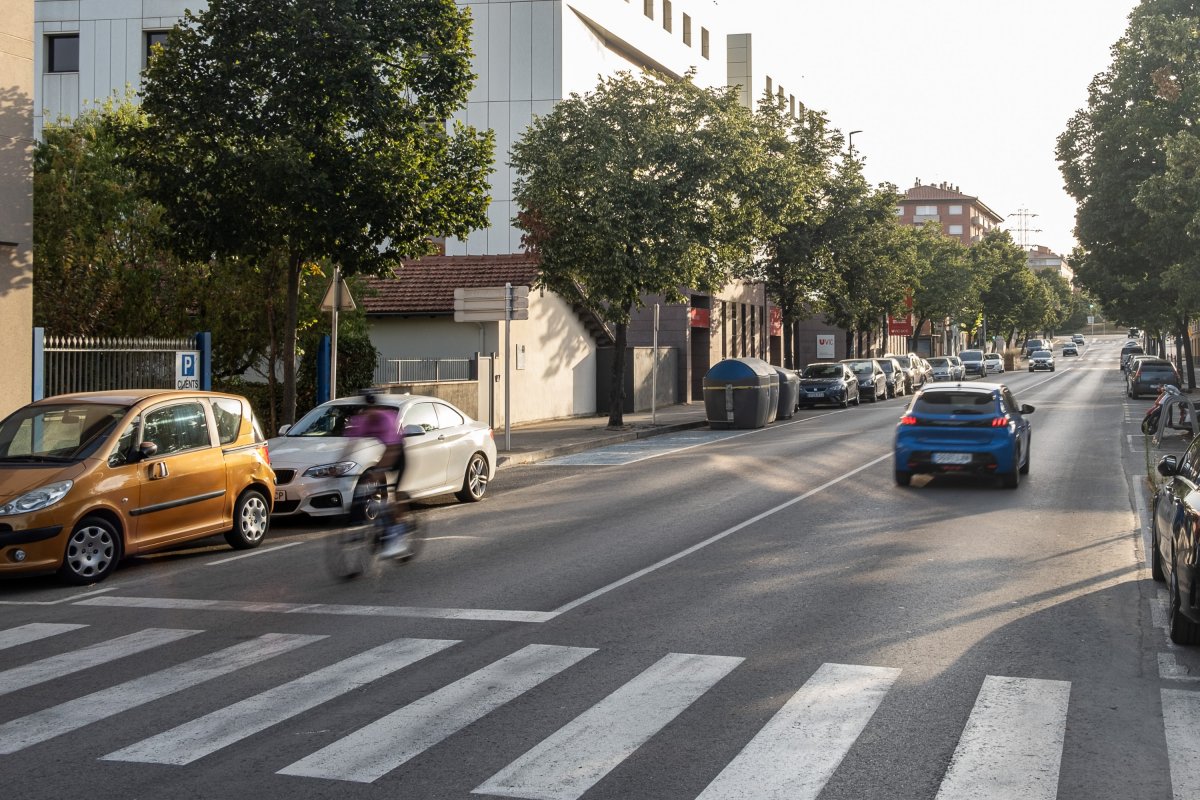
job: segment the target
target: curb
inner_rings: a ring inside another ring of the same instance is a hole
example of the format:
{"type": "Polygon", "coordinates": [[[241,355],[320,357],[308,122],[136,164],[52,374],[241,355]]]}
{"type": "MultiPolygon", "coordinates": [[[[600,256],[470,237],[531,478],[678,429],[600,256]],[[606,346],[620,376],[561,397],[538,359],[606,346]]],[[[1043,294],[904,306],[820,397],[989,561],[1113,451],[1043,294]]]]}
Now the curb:
{"type": "Polygon", "coordinates": [[[523,452],[501,453],[497,460],[497,470],[512,466],[525,465],[539,462],[553,457],[573,454],[610,445],[708,426],[708,420],[700,420],[690,422],[662,425],[620,433],[616,433],[582,441],[523,452]]]}

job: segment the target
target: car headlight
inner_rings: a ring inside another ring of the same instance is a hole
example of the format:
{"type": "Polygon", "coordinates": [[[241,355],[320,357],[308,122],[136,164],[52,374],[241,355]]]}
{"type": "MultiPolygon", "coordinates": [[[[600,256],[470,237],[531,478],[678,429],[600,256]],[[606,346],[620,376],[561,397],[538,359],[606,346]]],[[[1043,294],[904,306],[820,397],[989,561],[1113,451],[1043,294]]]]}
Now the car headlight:
{"type": "Polygon", "coordinates": [[[351,473],[359,467],[356,461],[343,461],[335,463],[314,466],[304,470],[303,477],[310,477],[323,478],[334,477],[340,477],[351,473]]]}
{"type": "Polygon", "coordinates": [[[20,496],[0,507],[0,516],[5,516],[26,513],[44,509],[56,503],[66,496],[74,482],[70,480],[65,480],[47,485],[20,496]]]}

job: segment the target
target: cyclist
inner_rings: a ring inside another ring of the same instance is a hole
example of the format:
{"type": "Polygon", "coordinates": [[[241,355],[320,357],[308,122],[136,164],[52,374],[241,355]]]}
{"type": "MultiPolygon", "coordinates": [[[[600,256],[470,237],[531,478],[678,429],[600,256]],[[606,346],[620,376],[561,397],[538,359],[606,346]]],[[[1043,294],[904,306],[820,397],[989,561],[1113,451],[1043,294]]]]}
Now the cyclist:
{"type": "MultiPolygon", "coordinates": [[[[384,498],[379,514],[385,527],[380,555],[384,557],[402,557],[407,554],[409,548],[404,536],[405,526],[397,521],[397,515],[388,491],[387,473],[394,471],[396,475],[395,484],[398,496],[405,465],[403,434],[400,428],[397,408],[379,402],[375,391],[369,389],[362,392],[363,408],[346,422],[344,436],[359,438],[374,438],[384,445],[384,451],[378,462],[371,468],[383,472],[384,498]]],[[[369,499],[356,497],[352,517],[360,522],[365,516],[365,505],[369,499]]]]}

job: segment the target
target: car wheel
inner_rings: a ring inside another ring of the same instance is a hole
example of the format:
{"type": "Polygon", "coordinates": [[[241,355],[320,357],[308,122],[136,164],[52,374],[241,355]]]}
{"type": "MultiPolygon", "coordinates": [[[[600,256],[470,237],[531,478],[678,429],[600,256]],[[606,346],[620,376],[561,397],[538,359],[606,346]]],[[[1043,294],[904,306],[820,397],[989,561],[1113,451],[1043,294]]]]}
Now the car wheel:
{"type": "Polygon", "coordinates": [[[1013,457],[1013,467],[1011,472],[1002,475],[1001,478],[1003,487],[1009,489],[1015,489],[1019,487],[1021,471],[1019,468],[1019,463],[1017,460],[1017,454],[1014,450],[1013,457]]]}
{"type": "Polygon", "coordinates": [[[861,405],[861,394],[856,394],[856,396],[854,400],[854,405],[857,406],[861,405]]]}
{"type": "Polygon", "coordinates": [[[1169,598],[1168,603],[1169,633],[1171,640],[1177,644],[1192,645],[1200,643],[1200,625],[1184,616],[1181,609],[1181,600],[1177,563],[1173,561],[1173,568],[1170,581],[1168,582],[1169,598]]]}
{"type": "Polygon", "coordinates": [[[456,493],[456,497],[462,502],[477,502],[483,498],[487,490],[489,469],[486,457],[481,453],[477,452],[471,456],[466,467],[462,488],[456,493]]]}
{"type": "Polygon", "coordinates": [[[1035,371],[1033,367],[1029,367],[1028,371],[1031,373],[1035,371]]]}
{"type": "Polygon", "coordinates": [[[850,406],[850,401],[848,397],[841,401],[839,405],[843,409],[848,409],[850,406]]]}
{"type": "Polygon", "coordinates": [[[912,473],[910,472],[897,469],[894,472],[895,481],[898,486],[905,487],[911,485],[912,473]]]}
{"type": "Polygon", "coordinates": [[[122,541],[116,529],[107,519],[96,516],[89,516],[80,521],[68,539],[59,573],[60,577],[66,582],[77,585],[99,582],[108,576],[118,564],[122,554],[122,541]]]}
{"type": "Polygon", "coordinates": [[[224,535],[226,540],[234,549],[251,549],[260,545],[269,528],[269,507],[266,499],[262,493],[255,489],[247,489],[239,497],[235,505],[232,529],[224,535]]]}
{"type": "Polygon", "coordinates": [[[1166,578],[1163,569],[1159,540],[1156,521],[1156,508],[1152,512],[1152,520],[1150,566],[1152,578],[1156,581],[1161,582],[1165,582],[1166,578]]]}
{"type": "Polygon", "coordinates": [[[1020,474],[1025,475],[1029,473],[1031,462],[1031,440],[1026,448],[1025,455],[1025,462],[1019,469],[1020,474]]]}
{"type": "Polygon", "coordinates": [[[381,512],[386,500],[386,486],[371,472],[366,472],[361,475],[353,493],[353,501],[349,511],[351,522],[356,525],[375,521],[381,512]]]}

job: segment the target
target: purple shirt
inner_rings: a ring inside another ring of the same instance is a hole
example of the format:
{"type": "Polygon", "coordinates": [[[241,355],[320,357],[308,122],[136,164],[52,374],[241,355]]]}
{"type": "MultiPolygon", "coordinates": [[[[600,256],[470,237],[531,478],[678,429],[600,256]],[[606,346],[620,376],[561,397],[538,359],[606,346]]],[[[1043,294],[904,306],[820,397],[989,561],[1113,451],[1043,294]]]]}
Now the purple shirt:
{"type": "Polygon", "coordinates": [[[396,444],[402,441],[402,435],[399,430],[399,424],[397,410],[393,407],[376,405],[363,410],[347,421],[344,432],[347,437],[353,437],[374,438],[386,445],[396,444]]]}

